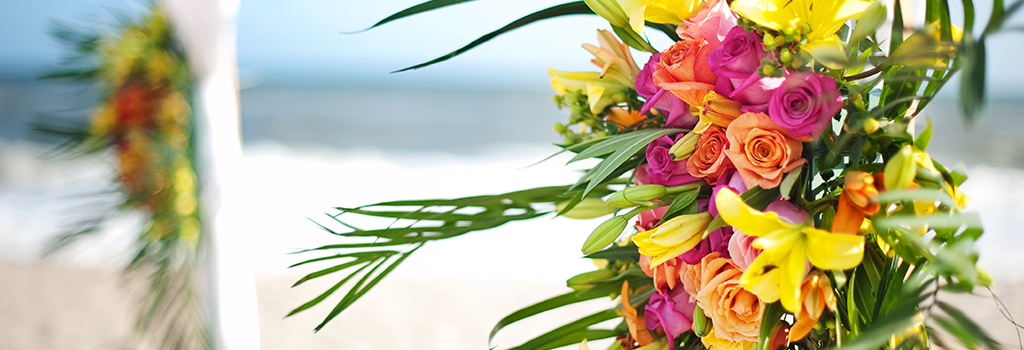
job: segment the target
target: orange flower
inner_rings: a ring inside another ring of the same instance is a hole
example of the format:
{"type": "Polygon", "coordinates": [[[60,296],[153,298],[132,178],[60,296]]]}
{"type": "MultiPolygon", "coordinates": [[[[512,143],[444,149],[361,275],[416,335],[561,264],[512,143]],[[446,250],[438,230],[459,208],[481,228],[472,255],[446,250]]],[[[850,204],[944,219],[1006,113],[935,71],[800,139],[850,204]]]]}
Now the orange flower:
{"type": "Polygon", "coordinates": [[[825,307],[827,307],[831,310],[835,310],[836,306],[836,299],[833,293],[829,279],[819,271],[815,270],[802,282],[800,294],[803,298],[802,305],[800,312],[795,315],[795,322],[789,332],[789,341],[796,341],[805,337],[818,321],[825,307]]]}
{"type": "Polygon", "coordinates": [[[631,112],[619,107],[612,107],[609,114],[606,117],[606,119],[620,125],[628,127],[633,125],[645,119],[645,116],[640,113],[639,111],[635,110],[631,112]]]}
{"type": "Polygon", "coordinates": [[[714,48],[702,40],[684,40],[678,42],[663,52],[653,76],[655,84],[659,87],[669,91],[688,104],[698,106],[703,105],[705,95],[713,90],[718,77],[709,69],[707,54],[714,48]]]}
{"type": "Polygon", "coordinates": [[[678,258],[669,260],[653,268],[650,267],[652,258],[641,254],[639,261],[639,265],[646,275],[653,278],[655,286],[658,290],[663,292],[669,289],[675,288],[679,281],[679,275],[681,262],[678,258]]]}
{"type": "Polygon", "coordinates": [[[742,105],[738,102],[732,100],[713,91],[711,91],[704,96],[703,103],[699,109],[699,115],[701,119],[722,127],[727,127],[734,120],[742,114],[742,105]]]}
{"type": "Polygon", "coordinates": [[[845,190],[840,195],[835,216],[832,223],[831,231],[838,233],[857,234],[866,216],[863,212],[852,204],[845,190]]]}
{"type": "Polygon", "coordinates": [[[880,204],[878,200],[878,190],[875,186],[875,180],[871,173],[860,171],[851,171],[846,174],[845,181],[844,192],[852,205],[867,215],[876,215],[880,208],[880,204]]]}
{"type": "Polygon", "coordinates": [[[624,281],[622,286],[621,295],[621,302],[623,306],[621,313],[625,320],[628,326],[630,335],[641,347],[652,342],[653,338],[650,334],[646,325],[644,318],[638,317],[637,310],[630,305],[629,298],[629,286],[628,281],[624,281]]]}
{"type": "Polygon", "coordinates": [[[756,295],[744,289],[739,282],[742,271],[727,259],[719,257],[719,253],[711,253],[703,258],[698,265],[683,264],[680,274],[680,278],[686,291],[690,293],[711,320],[716,337],[733,342],[757,342],[763,305],[756,295]]]}
{"type": "Polygon", "coordinates": [[[731,162],[725,154],[726,150],[729,146],[728,140],[725,134],[725,129],[716,125],[712,125],[700,135],[693,154],[689,158],[686,165],[686,169],[691,175],[704,178],[710,185],[714,186],[725,171],[731,169],[731,162]]]}
{"type": "Polygon", "coordinates": [[[726,131],[730,147],[726,154],[732,162],[748,188],[759,186],[765,189],[778,187],[784,174],[798,168],[806,163],[806,159],[801,158],[802,144],[798,141],[791,138],[785,128],[776,124],[766,115],[762,113],[745,113],[732,122],[726,131]]]}

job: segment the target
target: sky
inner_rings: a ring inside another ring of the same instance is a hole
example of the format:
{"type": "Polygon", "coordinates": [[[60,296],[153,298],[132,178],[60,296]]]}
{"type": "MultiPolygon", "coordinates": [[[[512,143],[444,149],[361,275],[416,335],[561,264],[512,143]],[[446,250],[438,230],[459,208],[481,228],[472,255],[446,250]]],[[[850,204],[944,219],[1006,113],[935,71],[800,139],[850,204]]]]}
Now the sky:
{"type": "MultiPolygon", "coordinates": [[[[453,59],[421,70],[396,74],[388,72],[426,61],[445,54],[524,15],[566,1],[562,0],[481,0],[458,5],[393,22],[366,32],[343,34],[364,29],[390,14],[416,4],[422,0],[361,1],[357,0],[242,0],[239,15],[238,48],[243,87],[265,84],[276,85],[374,86],[391,87],[418,86],[442,86],[447,88],[544,90],[549,88],[548,67],[564,70],[593,70],[589,54],[579,46],[584,42],[596,43],[596,29],[608,28],[607,23],[595,16],[570,16],[540,22],[508,33],[453,59]]],[[[31,78],[55,66],[62,54],[62,48],[46,34],[55,22],[82,24],[110,22],[111,14],[140,9],[142,2],[133,0],[36,0],[0,2],[0,77],[31,78]]],[[[1024,52],[1024,35],[1018,30],[992,37],[988,43],[989,91],[997,98],[1024,98],[1024,67],[1016,62],[1024,52]]],[[[662,34],[652,32],[648,34],[655,47],[664,48],[671,44],[662,34]]],[[[980,24],[990,11],[991,1],[976,1],[980,24]]],[[[957,1],[950,1],[955,19],[962,12],[957,1]]],[[[1024,25],[1024,16],[1017,15],[1009,25],[1024,25]]],[[[641,65],[647,56],[637,53],[636,59],[641,65]]]]}

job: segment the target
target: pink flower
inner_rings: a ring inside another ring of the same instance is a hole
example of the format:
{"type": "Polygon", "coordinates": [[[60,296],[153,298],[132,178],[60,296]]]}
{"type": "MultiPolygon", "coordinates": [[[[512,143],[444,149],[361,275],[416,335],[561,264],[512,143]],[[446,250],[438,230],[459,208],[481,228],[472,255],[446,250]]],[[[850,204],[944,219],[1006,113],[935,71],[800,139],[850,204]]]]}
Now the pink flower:
{"type": "Polygon", "coordinates": [[[810,141],[818,138],[829,125],[831,120],[843,107],[843,102],[834,79],[811,72],[798,72],[788,76],[779,88],[772,95],[769,105],[769,115],[775,123],[787,129],[791,136],[801,141],[810,141]]]}
{"type": "Polygon", "coordinates": [[[680,134],[674,138],[667,136],[663,136],[656,139],[648,145],[646,150],[647,166],[638,168],[637,181],[644,180],[644,183],[668,186],[676,186],[700,180],[700,178],[690,175],[686,169],[686,160],[675,161],[673,156],[669,151],[675,141],[684,136],[680,134]],[[642,170],[644,179],[640,179],[642,170]]]}
{"type": "Polygon", "coordinates": [[[785,79],[780,77],[758,77],[757,70],[761,65],[761,59],[765,58],[766,54],[763,48],[762,40],[757,34],[747,32],[741,27],[736,27],[729,31],[722,46],[708,53],[709,67],[720,78],[716,84],[715,91],[727,96],[742,105],[741,111],[745,113],[764,113],[768,111],[768,105],[776,89],[782,84],[785,79]]]}
{"type": "Polygon", "coordinates": [[[653,330],[661,327],[669,341],[670,348],[673,346],[675,337],[691,330],[693,315],[696,303],[691,301],[691,297],[682,287],[669,290],[667,294],[655,293],[651,296],[649,303],[645,306],[645,321],[648,329],[653,330]]]}
{"type": "Polygon", "coordinates": [[[729,226],[725,226],[713,231],[705,238],[699,242],[697,246],[679,256],[683,263],[692,265],[699,264],[702,258],[711,253],[717,253],[723,258],[730,258],[731,254],[729,250],[729,246],[730,240],[733,235],[734,231],[733,227],[729,226]]]}
{"type": "Polygon", "coordinates": [[[690,113],[688,105],[672,93],[659,87],[654,83],[653,76],[662,53],[655,53],[644,66],[636,78],[635,87],[639,95],[643,96],[646,100],[641,109],[641,114],[645,114],[652,108],[659,110],[663,113],[667,113],[666,127],[684,128],[687,129],[692,128],[697,122],[697,118],[690,113]]]}
{"type": "Polygon", "coordinates": [[[719,182],[714,186],[710,200],[709,207],[709,212],[714,216],[718,216],[718,213],[715,201],[718,192],[723,188],[729,188],[736,193],[742,193],[747,190],[747,188],[738,172],[733,169],[730,169],[724,173],[719,182]]]}
{"type": "Polygon", "coordinates": [[[706,40],[712,47],[717,47],[721,46],[726,34],[737,25],[737,17],[731,10],[727,1],[723,0],[711,0],[703,3],[700,10],[692,17],[683,21],[683,24],[677,27],[677,34],[684,39],[706,40]]]}

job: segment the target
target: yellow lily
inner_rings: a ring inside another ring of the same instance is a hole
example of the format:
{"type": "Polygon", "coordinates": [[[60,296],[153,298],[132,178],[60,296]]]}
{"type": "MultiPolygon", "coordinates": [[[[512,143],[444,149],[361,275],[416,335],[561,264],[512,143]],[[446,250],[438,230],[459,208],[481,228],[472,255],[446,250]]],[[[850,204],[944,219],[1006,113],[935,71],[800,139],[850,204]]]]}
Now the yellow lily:
{"type": "Polygon", "coordinates": [[[655,23],[677,24],[682,23],[683,20],[691,17],[699,11],[704,0],[618,0],[618,3],[627,16],[631,28],[637,33],[642,33],[645,23],[649,21],[655,23]]]}
{"type": "Polygon", "coordinates": [[[604,110],[607,106],[626,101],[626,99],[629,87],[611,78],[601,78],[599,72],[565,72],[549,68],[548,72],[552,77],[552,87],[558,95],[563,95],[572,91],[581,91],[588,97],[588,101],[592,113],[598,113],[604,110]]]}
{"type": "Polygon", "coordinates": [[[809,223],[789,223],[781,220],[776,213],[758,211],[749,206],[735,193],[728,189],[724,189],[716,195],[716,203],[719,214],[725,222],[746,234],[760,237],[754,241],[753,246],[764,250],[741,277],[740,283],[764,302],[781,301],[784,308],[794,313],[799,313],[801,309],[800,285],[805,273],[808,260],[815,267],[827,270],[836,269],[849,269],[859,265],[863,257],[864,243],[864,236],[834,233],[815,228],[809,223]]]}
{"type": "Polygon", "coordinates": [[[673,218],[651,230],[640,232],[633,236],[632,240],[638,247],[639,253],[652,258],[651,269],[690,250],[700,242],[704,232],[713,218],[709,212],[697,213],[699,214],[681,215],[673,218]]]}
{"type": "Polygon", "coordinates": [[[733,11],[763,27],[778,31],[782,31],[787,28],[807,35],[807,44],[811,44],[816,41],[832,38],[847,20],[858,17],[867,9],[871,2],[866,0],[735,0],[731,5],[733,11]],[[799,29],[805,25],[809,31],[803,32],[799,29]]]}

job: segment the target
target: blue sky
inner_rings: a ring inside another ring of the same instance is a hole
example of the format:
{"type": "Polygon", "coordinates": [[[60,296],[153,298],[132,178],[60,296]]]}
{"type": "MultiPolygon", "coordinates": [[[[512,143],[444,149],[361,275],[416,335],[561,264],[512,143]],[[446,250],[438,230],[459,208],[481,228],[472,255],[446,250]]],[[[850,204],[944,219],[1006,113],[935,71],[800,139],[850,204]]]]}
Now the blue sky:
{"type": "MultiPolygon", "coordinates": [[[[595,30],[608,25],[595,16],[574,16],[545,21],[511,32],[449,61],[417,71],[395,74],[388,72],[425,61],[452,51],[486,33],[529,13],[565,1],[561,0],[492,0],[476,1],[397,21],[367,32],[352,34],[341,33],[363,29],[392,13],[416,4],[421,0],[360,1],[355,0],[242,0],[239,16],[238,53],[244,85],[261,84],[306,84],[336,86],[424,86],[439,85],[449,87],[540,90],[548,88],[547,66],[565,70],[592,70],[589,54],[579,46],[585,42],[595,42],[595,30]]],[[[63,50],[46,34],[55,20],[77,24],[110,22],[110,14],[143,7],[138,0],[10,0],[0,2],[0,77],[32,77],[57,64],[63,50]]],[[[1024,35],[1014,31],[994,37],[989,41],[990,91],[997,97],[1024,97],[1024,67],[1018,63],[1024,52],[1024,35]]],[[[670,43],[659,33],[649,33],[656,47],[667,47],[670,43]]],[[[978,1],[979,16],[986,17],[990,1],[978,1]]],[[[1012,23],[1020,26],[1023,16],[1017,16],[1012,23]]],[[[637,54],[637,61],[643,61],[645,56],[637,54]]],[[[957,14],[957,1],[951,1],[957,14]]]]}

